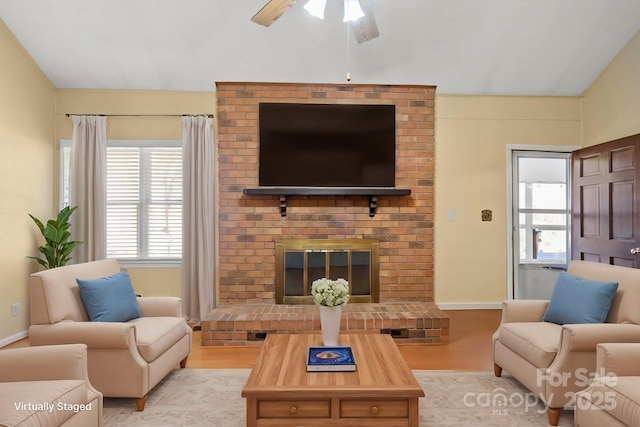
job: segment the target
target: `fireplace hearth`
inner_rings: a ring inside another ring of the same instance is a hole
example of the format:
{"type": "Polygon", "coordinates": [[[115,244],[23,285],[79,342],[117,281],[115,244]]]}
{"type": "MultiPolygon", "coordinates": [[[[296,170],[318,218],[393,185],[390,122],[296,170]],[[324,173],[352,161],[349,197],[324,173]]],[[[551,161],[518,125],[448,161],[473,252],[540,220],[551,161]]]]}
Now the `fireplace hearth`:
{"type": "MultiPolygon", "coordinates": [[[[202,346],[217,346],[260,345],[267,335],[273,333],[320,333],[319,307],[310,305],[240,304],[219,307],[210,312],[201,322],[202,336],[202,346]]],[[[402,343],[443,344],[448,342],[449,334],[449,317],[433,303],[423,302],[395,302],[360,304],[350,302],[343,306],[341,318],[341,333],[383,333],[390,334],[398,344],[402,343]]]]}

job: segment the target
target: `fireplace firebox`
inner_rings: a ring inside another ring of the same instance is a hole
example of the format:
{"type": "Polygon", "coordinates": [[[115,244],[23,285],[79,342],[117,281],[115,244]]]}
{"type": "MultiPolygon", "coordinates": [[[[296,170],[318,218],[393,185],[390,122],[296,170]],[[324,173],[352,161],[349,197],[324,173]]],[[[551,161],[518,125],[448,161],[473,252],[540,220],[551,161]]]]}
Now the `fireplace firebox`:
{"type": "Polygon", "coordinates": [[[276,304],[312,304],[311,285],[314,280],[325,277],[332,279],[343,278],[349,282],[351,295],[350,302],[365,303],[379,302],[379,262],[378,257],[379,241],[370,239],[304,239],[300,240],[276,240],[276,274],[275,278],[276,304]]]}

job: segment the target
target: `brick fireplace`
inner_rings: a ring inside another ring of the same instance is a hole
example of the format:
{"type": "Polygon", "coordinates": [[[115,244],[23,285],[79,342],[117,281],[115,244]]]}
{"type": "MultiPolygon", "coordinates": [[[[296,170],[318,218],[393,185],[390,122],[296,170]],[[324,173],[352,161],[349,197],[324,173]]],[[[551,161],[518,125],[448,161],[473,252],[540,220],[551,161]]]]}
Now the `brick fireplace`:
{"type": "Polygon", "coordinates": [[[219,308],[236,305],[275,305],[276,240],[297,239],[373,239],[379,241],[379,303],[409,302],[432,303],[434,295],[433,283],[434,247],[434,114],[435,86],[400,85],[256,83],[217,82],[217,121],[219,208],[217,227],[219,238],[219,257],[217,297],[219,308]],[[396,186],[411,189],[411,196],[378,196],[375,216],[369,216],[370,199],[366,196],[352,195],[313,196],[309,195],[287,198],[286,216],[281,216],[280,199],[275,195],[244,195],[243,189],[258,186],[258,105],[263,102],[361,104],[393,104],[396,108],[396,186]]]}
{"type": "Polygon", "coordinates": [[[219,161],[218,181],[219,187],[219,285],[217,291],[219,305],[243,303],[273,303],[275,299],[275,240],[300,238],[319,239],[354,238],[375,239],[379,241],[380,279],[380,301],[404,300],[433,302],[434,136],[434,110],[435,86],[330,85],[265,83],[217,83],[217,134],[219,161]],[[243,188],[258,186],[258,106],[260,102],[343,103],[396,104],[396,186],[411,189],[411,196],[379,196],[375,217],[368,216],[369,199],[365,196],[298,196],[287,201],[287,217],[281,217],[278,196],[248,196],[243,194],[243,188]]]}

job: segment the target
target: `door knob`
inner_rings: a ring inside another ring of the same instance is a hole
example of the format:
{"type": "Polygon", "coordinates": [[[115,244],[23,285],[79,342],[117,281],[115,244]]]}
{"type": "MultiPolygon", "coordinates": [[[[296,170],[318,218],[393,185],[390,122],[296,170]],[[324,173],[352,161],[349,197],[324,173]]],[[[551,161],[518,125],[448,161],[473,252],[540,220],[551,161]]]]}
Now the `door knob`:
{"type": "Polygon", "coordinates": [[[630,252],[631,254],[638,255],[640,254],[640,247],[637,247],[630,250],[630,252]]]}

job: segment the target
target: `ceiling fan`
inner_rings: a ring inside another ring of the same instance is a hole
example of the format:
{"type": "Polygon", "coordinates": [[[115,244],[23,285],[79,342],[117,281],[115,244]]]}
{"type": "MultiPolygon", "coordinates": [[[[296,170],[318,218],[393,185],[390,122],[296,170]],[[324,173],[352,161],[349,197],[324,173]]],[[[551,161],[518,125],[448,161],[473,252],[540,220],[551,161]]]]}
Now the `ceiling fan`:
{"type": "MultiPolygon", "coordinates": [[[[379,33],[378,29],[369,0],[344,0],[345,15],[344,22],[348,21],[353,30],[358,43],[362,43],[378,37],[379,33]]],[[[254,15],[251,20],[256,23],[267,27],[273,23],[295,4],[297,0],[270,0],[267,4],[254,15]]],[[[313,15],[323,20],[324,15],[324,10],[327,0],[309,0],[305,6],[306,10],[313,15]]]]}

